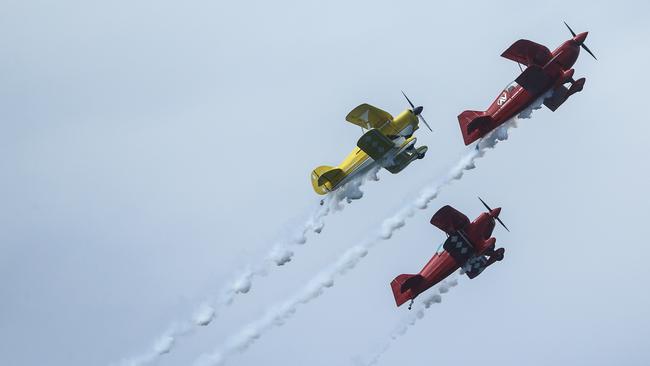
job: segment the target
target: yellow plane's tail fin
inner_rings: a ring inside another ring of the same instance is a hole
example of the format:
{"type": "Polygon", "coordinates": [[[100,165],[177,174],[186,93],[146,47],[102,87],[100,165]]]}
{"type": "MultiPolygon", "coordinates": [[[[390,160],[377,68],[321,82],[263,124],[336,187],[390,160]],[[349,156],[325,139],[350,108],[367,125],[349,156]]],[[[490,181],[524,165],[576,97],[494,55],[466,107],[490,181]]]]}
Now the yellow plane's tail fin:
{"type": "Polygon", "coordinates": [[[313,170],[311,174],[311,180],[314,191],[319,194],[322,195],[326,194],[334,188],[345,176],[342,170],[338,168],[327,166],[320,166],[313,170]]]}

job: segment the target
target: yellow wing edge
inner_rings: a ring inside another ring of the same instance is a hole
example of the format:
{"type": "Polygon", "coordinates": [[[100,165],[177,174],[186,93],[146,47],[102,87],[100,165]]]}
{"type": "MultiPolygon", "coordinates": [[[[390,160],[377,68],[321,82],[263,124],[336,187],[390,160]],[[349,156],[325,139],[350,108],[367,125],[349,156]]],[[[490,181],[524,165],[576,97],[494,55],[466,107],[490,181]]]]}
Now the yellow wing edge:
{"type": "Polygon", "coordinates": [[[348,113],[346,117],[346,121],[366,129],[379,128],[393,120],[392,114],[373,106],[365,103],[358,106],[348,113]]]}

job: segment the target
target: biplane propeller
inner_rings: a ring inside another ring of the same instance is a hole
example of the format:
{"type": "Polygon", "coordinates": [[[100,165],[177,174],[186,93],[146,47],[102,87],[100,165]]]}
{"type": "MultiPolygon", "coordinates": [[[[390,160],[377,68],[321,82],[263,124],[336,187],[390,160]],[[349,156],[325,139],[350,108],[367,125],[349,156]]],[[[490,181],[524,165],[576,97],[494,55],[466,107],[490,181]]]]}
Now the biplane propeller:
{"type": "Polygon", "coordinates": [[[415,107],[414,105],[408,97],[404,92],[405,91],[401,91],[404,96],[410,105],[411,107],[411,112],[421,120],[432,133],[433,131],[429,125],[421,114],[423,110],[423,106],[421,106],[415,107]]]}

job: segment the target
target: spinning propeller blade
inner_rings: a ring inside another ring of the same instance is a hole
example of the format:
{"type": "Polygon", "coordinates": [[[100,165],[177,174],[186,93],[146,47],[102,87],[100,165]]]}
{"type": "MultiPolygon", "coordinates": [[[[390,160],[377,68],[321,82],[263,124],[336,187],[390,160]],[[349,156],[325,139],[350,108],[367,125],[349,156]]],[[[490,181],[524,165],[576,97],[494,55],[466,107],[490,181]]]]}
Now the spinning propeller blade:
{"type": "Polygon", "coordinates": [[[418,116],[420,119],[427,127],[432,133],[433,131],[422,115],[418,115],[418,116]]]}
{"type": "Polygon", "coordinates": [[[492,211],[492,210],[479,196],[478,198],[481,202],[486,208],[488,211],[492,211]]]}
{"type": "Polygon", "coordinates": [[[403,95],[406,99],[410,105],[413,110],[415,109],[415,106],[414,105],[410,100],[406,94],[402,91],[401,91],[403,95]]]}
{"type": "MultiPolygon", "coordinates": [[[[495,216],[495,220],[499,222],[508,232],[510,232],[506,225],[503,223],[501,219],[497,216],[496,218],[495,216]]],[[[481,202],[486,208],[487,210],[491,212],[492,210],[487,203],[485,203],[479,196],[478,198],[481,202]]]]}
{"type": "Polygon", "coordinates": [[[574,38],[576,35],[576,34],[564,20],[565,27],[566,26],[568,28],[574,38]]]}
{"type": "MultiPolygon", "coordinates": [[[[584,43],[585,42],[580,42],[580,44],[579,45],[587,52],[596,60],[597,60],[596,56],[593,53],[584,43]]],[[[566,22],[564,22],[565,25],[569,30],[574,38],[577,36],[576,34],[566,22]]],[[[585,36],[586,38],[586,35],[585,36]]]]}
{"type": "Polygon", "coordinates": [[[418,119],[422,121],[431,132],[434,132],[421,114],[423,110],[423,107],[421,106],[416,107],[411,101],[406,94],[402,91],[401,91],[404,96],[411,107],[411,111],[414,115],[418,117],[418,119]]]}
{"type": "Polygon", "coordinates": [[[589,48],[583,43],[582,45],[581,43],[581,47],[587,52],[596,60],[598,59],[596,57],[589,48]]]}
{"type": "Polygon", "coordinates": [[[500,218],[496,217],[496,219],[506,230],[506,231],[510,232],[506,225],[502,222],[500,218]]]}

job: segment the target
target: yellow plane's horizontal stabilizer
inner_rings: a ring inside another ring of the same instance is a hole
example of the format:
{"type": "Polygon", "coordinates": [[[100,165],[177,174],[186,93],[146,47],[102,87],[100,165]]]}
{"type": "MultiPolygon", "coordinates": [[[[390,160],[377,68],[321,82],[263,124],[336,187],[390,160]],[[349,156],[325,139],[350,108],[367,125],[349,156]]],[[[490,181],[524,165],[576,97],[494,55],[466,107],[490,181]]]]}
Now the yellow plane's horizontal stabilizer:
{"type": "Polygon", "coordinates": [[[353,109],[346,117],[347,121],[366,129],[379,128],[392,121],[393,117],[389,113],[378,108],[364,103],[353,109]]]}
{"type": "Polygon", "coordinates": [[[330,191],[341,181],[345,178],[345,174],[340,168],[336,168],[328,166],[320,166],[313,170],[311,176],[311,180],[314,191],[319,194],[322,195],[326,194],[330,191]]]}

